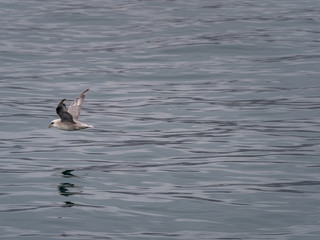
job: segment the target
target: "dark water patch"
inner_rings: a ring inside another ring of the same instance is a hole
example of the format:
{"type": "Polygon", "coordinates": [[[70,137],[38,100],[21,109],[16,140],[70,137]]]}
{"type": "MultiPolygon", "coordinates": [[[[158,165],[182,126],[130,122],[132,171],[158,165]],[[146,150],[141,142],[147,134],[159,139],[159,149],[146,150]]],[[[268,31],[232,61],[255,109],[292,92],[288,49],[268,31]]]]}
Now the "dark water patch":
{"type": "Polygon", "coordinates": [[[311,54],[307,55],[299,55],[283,56],[271,58],[266,58],[259,60],[259,59],[256,61],[267,62],[292,62],[304,60],[313,59],[318,59],[320,56],[320,55],[316,54],[311,54]]]}

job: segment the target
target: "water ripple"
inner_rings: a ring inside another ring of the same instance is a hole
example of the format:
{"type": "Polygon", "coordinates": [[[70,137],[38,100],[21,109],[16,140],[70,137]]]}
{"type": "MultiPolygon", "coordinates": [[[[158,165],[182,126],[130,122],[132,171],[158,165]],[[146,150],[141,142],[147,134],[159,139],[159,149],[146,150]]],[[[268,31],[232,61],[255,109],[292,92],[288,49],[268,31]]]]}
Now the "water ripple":
{"type": "Polygon", "coordinates": [[[61,1],[41,2],[34,0],[22,2],[5,0],[1,2],[0,12],[2,17],[1,35],[0,100],[0,179],[0,211],[5,221],[0,221],[0,238],[9,239],[31,238],[36,239],[229,239],[318,239],[319,193],[319,108],[319,37],[317,4],[311,0],[302,3],[279,1],[269,3],[253,1],[112,1],[61,1]],[[80,120],[95,125],[94,129],[72,132],[66,132],[48,128],[50,121],[56,118],[55,108],[60,99],[67,98],[69,104],[82,90],[90,88],[83,106],[80,120]]]}

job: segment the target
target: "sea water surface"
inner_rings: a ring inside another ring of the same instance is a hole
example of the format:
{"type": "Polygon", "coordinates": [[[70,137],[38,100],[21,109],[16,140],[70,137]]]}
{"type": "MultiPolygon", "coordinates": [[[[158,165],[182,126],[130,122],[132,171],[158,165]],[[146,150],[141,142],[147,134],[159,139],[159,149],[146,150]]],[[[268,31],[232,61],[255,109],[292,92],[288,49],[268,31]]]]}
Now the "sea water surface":
{"type": "Polygon", "coordinates": [[[179,240],[239,239],[248,240],[318,240],[320,236],[320,104],[320,1],[198,0],[153,1],[141,0],[44,1],[32,0],[1,0],[0,8],[0,239],[12,240],[23,239],[41,240],[46,239],[179,240]],[[68,98],[67,105],[89,87],[79,120],[96,128],[70,132],[47,127],[56,117],[55,108],[61,99],[68,98]]]}

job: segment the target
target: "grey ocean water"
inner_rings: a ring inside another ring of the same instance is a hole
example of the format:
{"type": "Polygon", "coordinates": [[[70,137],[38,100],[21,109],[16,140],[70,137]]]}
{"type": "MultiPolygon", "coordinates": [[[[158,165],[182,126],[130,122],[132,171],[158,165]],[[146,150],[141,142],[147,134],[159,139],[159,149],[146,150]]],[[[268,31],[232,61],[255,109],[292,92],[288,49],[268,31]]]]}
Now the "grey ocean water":
{"type": "Polygon", "coordinates": [[[181,239],[186,240],[231,239],[318,240],[320,236],[320,147],[320,106],[320,67],[320,0],[295,1],[223,0],[130,1],[108,0],[78,1],[0,0],[0,7],[0,217],[0,239],[12,240],[75,239],[88,240],[95,239],[132,240],[181,239]],[[50,121],[56,118],[55,107],[62,98],[68,98],[68,103],[89,87],[80,118],[83,122],[95,125],[94,129],[71,132],[48,128],[50,121]]]}

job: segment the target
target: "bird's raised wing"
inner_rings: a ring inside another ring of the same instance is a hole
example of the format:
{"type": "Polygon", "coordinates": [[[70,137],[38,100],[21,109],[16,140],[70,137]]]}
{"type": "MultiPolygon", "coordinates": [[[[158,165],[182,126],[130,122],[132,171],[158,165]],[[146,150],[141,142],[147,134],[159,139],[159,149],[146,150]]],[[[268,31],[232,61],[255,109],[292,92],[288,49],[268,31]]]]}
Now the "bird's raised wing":
{"type": "Polygon", "coordinates": [[[69,113],[67,109],[65,103],[64,105],[64,101],[66,101],[66,99],[62,99],[64,100],[61,100],[56,109],[57,114],[60,116],[61,120],[61,122],[69,122],[74,123],[72,115],[69,113]]]}
{"type": "Polygon", "coordinates": [[[68,109],[68,111],[72,116],[74,120],[78,120],[80,113],[82,105],[83,102],[85,97],[85,93],[89,91],[89,89],[87,89],[76,98],[71,104],[68,109]]]}

